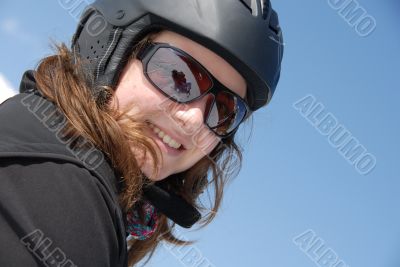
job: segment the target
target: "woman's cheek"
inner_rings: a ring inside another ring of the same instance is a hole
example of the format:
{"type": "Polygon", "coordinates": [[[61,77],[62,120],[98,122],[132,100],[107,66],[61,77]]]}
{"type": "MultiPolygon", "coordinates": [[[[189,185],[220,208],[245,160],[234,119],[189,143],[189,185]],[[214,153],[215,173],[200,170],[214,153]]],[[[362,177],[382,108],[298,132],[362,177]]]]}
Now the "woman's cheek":
{"type": "Polygon", "coordinates": [[[202,138],[200,136],[198,143],[199,141],[199,149],[200,147],[204,155],[208,155],[218,144],[220,142],[220,138],[219,138],[212,132],[208,129],[204,131],[207,133],[205,134],[207,135],[202,138]]]}
{"type": "Polygon", "coordinates": [[[209,155],[218,144],[219,143],[219,139],[215,137],[214,138],[210,138],[206,140],[200,144],[200,142],[195,148],[195,149],[192,154],[196,159],[193,165],[198,161],[203,158],[209,156],[209,155]]]}

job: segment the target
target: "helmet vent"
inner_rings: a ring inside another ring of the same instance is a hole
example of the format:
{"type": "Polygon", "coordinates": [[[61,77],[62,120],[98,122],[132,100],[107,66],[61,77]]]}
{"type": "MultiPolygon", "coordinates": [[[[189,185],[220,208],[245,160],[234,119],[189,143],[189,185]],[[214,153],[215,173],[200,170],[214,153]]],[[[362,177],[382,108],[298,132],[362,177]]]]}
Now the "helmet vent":
{"type": "Polygon", "coordinates": [[[270,6],[270,1],[268,0],[240,0],[241,3],[249,10],[252,15],[256,17],[260,15],[260,12],[263,19],[267,19],[270,6]]]}
{"type": "Polygon", "coordinates": [[[268,11],[270,10],[270,1],[268,0],[262,0],[261,3],[262,12],[262,16],[264,20],[267,19],[268,15],[268,11]]]}
{"type": "Polygon", "coordinates": [[[86,58],[87,59],[88,59],[91,63],[94,58],[97,59],[99,58],[99,56],[104,49],[104,44],[101,44],[100,40],[96,40],[90,47],[90,51],[86,58]]]}
{"type": "Polygon", "coordinates": [[[281,28],[280,28],[277,14],[274,10],[271,15],[269,28],[277,35],[279,35],[281,31],[281,28]]]}

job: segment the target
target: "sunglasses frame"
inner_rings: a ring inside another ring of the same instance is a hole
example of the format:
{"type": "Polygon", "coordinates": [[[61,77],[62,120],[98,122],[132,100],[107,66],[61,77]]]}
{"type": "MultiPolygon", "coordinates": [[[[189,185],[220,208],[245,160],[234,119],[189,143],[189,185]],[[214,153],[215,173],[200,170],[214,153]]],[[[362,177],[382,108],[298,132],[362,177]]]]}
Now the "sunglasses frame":
{"type": "MultiPolygon", "coordinates": [[[[221,83],[199,62],[186,52],[182,50],[167,43],[155,42],[149,42],[142,48],[141,48],[136,57],[142,62],[143,66],[143,72],[148,81],[163,94],[170,99],[175,102],[180,103],[189,103],[193,102],[210,93],[213,94],[213,101],[210,106],[210,111],[214,105],[217,98],[217,94],[221,92],[228,93],[236,97],[241,100],[244,105],[245,109],[245,113],[243,117],[237,125],[235,129],[225,135],[218,134],[214,129],[220,126],[223,122],[216,126],[211,127],[207,124],[207,120],[210,115],[210,112],[205,116],[203,123],[214,133],[221,138],[226,138],[230,136],[236,132],[243,121],[248,117],[251,112],[249,107],[246,101],[239,95],[235,92],[226,87],[221,83]],[[149,76],[147,70],[148,63],[159,48],[168,48],[176,51],[182,54],[191,60],[201,68],[208,76],[211,82],[210,88],[202,94],[190,100],[186,101],[180,101],[169,95],[156,85],[149,76]]],[[[228,118],[225,118],[224,121],[228,118]]]]}

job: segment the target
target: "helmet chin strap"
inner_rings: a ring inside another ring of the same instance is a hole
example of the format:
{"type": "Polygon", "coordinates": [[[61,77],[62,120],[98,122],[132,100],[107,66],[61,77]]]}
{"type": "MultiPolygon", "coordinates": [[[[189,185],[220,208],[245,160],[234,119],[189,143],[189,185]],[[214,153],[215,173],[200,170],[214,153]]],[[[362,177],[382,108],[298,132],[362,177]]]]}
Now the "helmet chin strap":
{"type": "Polygon", "coordinates": [[[194,207],[181,197],[174,193],[169,191],[160,183],[156,182],[156,183],[148,185],[143,188],[144,196],[154,205],[157,210],[182,227],[187,228],[191,228],[201,217],[200,212],[194,207]]]}

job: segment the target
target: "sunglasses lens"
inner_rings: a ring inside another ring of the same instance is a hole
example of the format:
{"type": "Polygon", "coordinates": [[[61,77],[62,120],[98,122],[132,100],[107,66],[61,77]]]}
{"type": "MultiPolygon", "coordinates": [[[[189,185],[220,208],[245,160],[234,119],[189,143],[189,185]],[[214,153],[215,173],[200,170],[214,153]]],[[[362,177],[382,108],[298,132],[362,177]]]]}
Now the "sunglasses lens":
{"type": "Polygon", "coordinates": [[[217,94],[216,100],[210,110],[209,115],[207,119],[207,123],[218,135],[223,136],[228,134],[237,128],[243,119],[246,114],[246,109],[244,104],[241,99],[232,94],[228,92],[221,92],[217,94]]]}
{"type": "Polygon", "coordinates": [[[204,95],[209,96],[207,100],[205,117],[207,125],[219,136],[223,136],[227,135],[237,128],[246,114],[246,106],[242,99],[226,91],[220,91],[216,96],[207,93],[213,85],[212,81],[206,70],[194,60],[177,50],[166,47],[159,47],[151,57],[148,62],[145,70],[151,82],[168,96],[182,103],[187,102],[204,95]]]}
{"type": "Polygon", "coordinates": [[[189,101],[201,95],[211,88],[212,83],[206,71],[194,61],[178,51],[168,48],[160,47],[155,53],[149,61],[147,65],[147,73],[152,82],[165,93],[176,100],[183,102],[189,101]]]}

